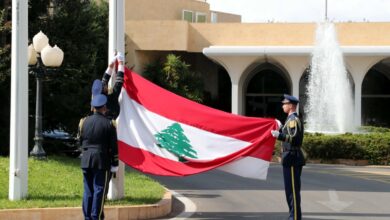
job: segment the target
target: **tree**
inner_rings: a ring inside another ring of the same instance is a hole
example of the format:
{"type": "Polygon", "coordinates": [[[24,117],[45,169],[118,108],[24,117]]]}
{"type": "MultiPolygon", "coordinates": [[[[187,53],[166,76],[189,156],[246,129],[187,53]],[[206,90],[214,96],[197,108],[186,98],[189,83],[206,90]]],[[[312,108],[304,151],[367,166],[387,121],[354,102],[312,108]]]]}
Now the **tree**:
{"type": "MultiPolygon", "coordinates": [[[[50,37],[50,42],[54,42],[61,47],[65,54],[64,61],[58,73],[47,76],[46,80],[43,84],[43,129],[56,129],[60,128],[71,133],[76,133],[78,122],[81,116],[85,115],[90,110],[91,86],[94,79],[101,78],[107,65],[108,47],[108,4],[105,0],[98,4],[96,1],[74,0],[65,0],[63,1],[57,1],[53,15],[48,17],[45,27],[41,27],[46,35],[50,37]]],[[[37,29],[30,32],[31,36],[39,31],[37,26],[37,29]]]]}
{"type": "Polygon", "coordinates": [[[179,161],[184,162],[186,161],[184,157],[197,158],[197,154],[196,152],[192,147],[189,140],[185,135],[183,130],[179,123],[174,123],[167,128],[155,135],[159,147],[164,148],[179,158],[179,161]]]}
{"type": "Polygon", "coordinates": [[[160,86],[174,93],[192,100],[198,102],[202,103],[204,98],[203,81],[200,75],[190,70],[190,65],[181,60],[181,57],[173,54],[168,54],[164,62],[159,61],[146,65],[145,70],[143,74],[146,78],[160,86]]]}
{"type": "MultiPolygon", "coordinates": [[[[56,72],[46,76],[43,80],[43,130],[62,129],[73,134],[76,133],[79,119],[88,112],[90,107],[91,87],[93,79],[101,78],[107,65],[108,47],[108,1],[68,0],[57,1],[49,0],[29,0],[29,35],[30,39],[41,30],[49,37],[51,46],[55,43],[64,51],[65,57],[62,65],[56,72]]],[[[7,155],[9,148],[10,76],[10,41],[5,45],[0,45],[0,97],[2,101],[0,108],[0,122],[3,127],[0,131],[0,154],[7,155]]],[[[29,75],[29,123],[30,147],[32,147],[32,140],[34,129],[35,101],[35,75],[29,75]]],[[[5,23],[1,22],[1,29],[5,23]]],[[[1,34],[4,30],[0,29],[1,34]]]]}
{"type": "MultiPolygon", "coordinates": [[[[0,98],[1,102],[0,109],[0,124],[3,126],[0,130],[0,155],[8,154],[9,148],[9,136],[10,114],[10,79],[11,53],[10,41],[2,41],[0,45],[0,98]]],[[[0,34],[2,39],[6,39],[10,33],[11,27],[7,21],[6,16],[7,18],[6,8],[0,9],[0,34]]]]}

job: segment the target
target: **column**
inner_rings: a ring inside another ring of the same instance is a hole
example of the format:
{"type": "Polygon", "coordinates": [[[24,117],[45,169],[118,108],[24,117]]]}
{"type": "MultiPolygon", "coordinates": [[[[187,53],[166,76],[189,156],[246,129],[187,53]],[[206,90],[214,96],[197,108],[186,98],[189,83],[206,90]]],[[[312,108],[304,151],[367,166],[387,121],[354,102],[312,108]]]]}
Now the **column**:
{"type": "Polygon", "coordinates": [[[229,74],[231,78],[232,86],[232,90],[231,111],[234,114],[242,114],[242,88],[239,84],[239,77],[236,77],[236,75],[232,74],[229,74]],[[233,75],[233,78],[232,76],[233,75]]]}
{"type": "Polygon", "coordinates": [[[298,98],[299,100],[299,83],[300,79],[297,79],[293,78],[292,81],[292,95],[298,98]]]}
{"type": "Polygon", "coordinates": [[[362,77],[357,77],[355,81],[355,86],[354,109],[354,121],[355,126],[361,126],[361,122],[362,114],[361,116],[362,108],[362,102],[361,104],[362,96],[362,81],[363,81],[362,77]]]}
{"type": "Polygon", "coordinates": [[[228,56],[224,57],[218,57],[218,62],[223,63],[230,77],[232,85],[232,113],[240,115],[244,114],[243,101],[243,83],[242,78],[245,71],[251,63],[252,63],[259,57],[253,56],[245,56],[241,57],[237,56],[228,56]]]}

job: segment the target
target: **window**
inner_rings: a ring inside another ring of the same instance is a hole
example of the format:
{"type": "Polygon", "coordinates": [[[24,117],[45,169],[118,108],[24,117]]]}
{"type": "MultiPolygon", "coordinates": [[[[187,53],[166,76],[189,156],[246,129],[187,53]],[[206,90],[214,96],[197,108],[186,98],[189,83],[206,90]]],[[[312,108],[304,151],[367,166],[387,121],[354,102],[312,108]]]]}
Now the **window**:
{"type": "Polygon", "coordinates": [[[218,14],[215,12],[211,12],[211,23],[217,23],[218,21],[218,14]]]}
{"type": "Polygon", "coordinates": [[[182,15],[182,20],[185,20],[189,22],[193,22],[193,12],[188,10],[183,10],[182,15]]]}
{"type": "Polygon", "coordinates": [[[199,23],[206,23],[206,14],[204,13],[196,12],[196,22],[199,23]]]}

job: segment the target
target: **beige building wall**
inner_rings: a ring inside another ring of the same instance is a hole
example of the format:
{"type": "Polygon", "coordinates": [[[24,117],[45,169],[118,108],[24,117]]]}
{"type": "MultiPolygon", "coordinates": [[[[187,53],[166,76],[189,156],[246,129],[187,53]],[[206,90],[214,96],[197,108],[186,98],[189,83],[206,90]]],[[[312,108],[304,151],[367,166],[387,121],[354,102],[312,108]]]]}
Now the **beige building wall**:
{"type": "MultiPolygon", "coordinates": [[[[213,24],[190,23],[183,21],[126,21],[126,34],[131,38],[137,50],[176,50],[194,52],[200,52],[205,48],[213,45],[236,46],[309,46],[314,45],[315,37],[316,24],[311,23],[281,24],[274,23],[254,24],[221,23],[213,24]]],[[[390,45],[390,23],[337,23],[336,27],[338,34],[340,45],[345,46],[361,46],[390,45]]]]}
{"type": "Polygon", "coordinates": [[[217,22],[215,23],[241,23],[241,15],[239,15],[227,13],[215,11],[211,11],[211,13],[215,13],[217,17],[217,22]]]}
{"type": "Polygon", "coordinates": [[[190,0],[126,0],[125,5],[125,20],[128,21],[153,20],[182,20],[182,13],[183,9],[193,11],[194,13],[198,12],[205,13],[207,18],[207,22],[210,22],[210,9],[209,4],[204,1],[190,0]]]}
{"type": "Polygon", "coordinates": [[[126,0],[125,9],[126,14],[124,19],[127,21],[157,20],[182,20],[182,16],[183,10],[193,11],[194,21],[197,13],[200,13],[206,15],[206,22],[210,24],[211,20],[212,14],[215,14],[217,18],[217,23],[241,23],[241,16],[239,15],[215,11],[210,11],[210,6],[206,1],[192,0],[126,0]]]}

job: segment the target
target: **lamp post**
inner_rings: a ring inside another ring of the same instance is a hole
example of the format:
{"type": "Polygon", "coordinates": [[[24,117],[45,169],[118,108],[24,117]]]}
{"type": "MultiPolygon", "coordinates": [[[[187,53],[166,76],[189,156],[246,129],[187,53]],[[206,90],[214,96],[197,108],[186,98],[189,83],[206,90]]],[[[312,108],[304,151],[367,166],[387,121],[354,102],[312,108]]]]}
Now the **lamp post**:
{"type": "Polygon", "coordinates": [[[35,126],[34,147],[30,153],[30,156],[36,157],[38,159],[46,159],[46,153],[42,146],[43,135],[42,137],[42,78],[46,73],[49,67],[59,67],[62,63],[64,54],[62,50],[56,46],[52,47],[48,44],[49,40],[45,34],[41,31],[33,37],[33,43],[29,45],[28,50],[28,63],[30,67],[31,72],[35,74],[36,80],[36,103],[35,122],[35,126]]]}

